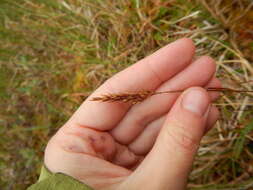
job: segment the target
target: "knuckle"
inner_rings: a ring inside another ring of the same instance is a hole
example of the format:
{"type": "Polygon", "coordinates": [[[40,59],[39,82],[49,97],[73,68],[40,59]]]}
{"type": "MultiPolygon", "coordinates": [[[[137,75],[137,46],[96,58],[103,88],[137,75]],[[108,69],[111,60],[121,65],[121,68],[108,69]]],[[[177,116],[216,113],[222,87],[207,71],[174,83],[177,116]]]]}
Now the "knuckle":
{"type": "Polygon", "coordinates": [[[186,153],[191,153],[196,151],[198,147],[199,143],[199,140],[196,138],[188,131],[184,128],[184,127],[176,125],[178,126],[169,127],[166,133],[167,135],[167,139],[169,139],[169,145],[167,146],[172,146],[172,148],[180,151],[186,153]]]}

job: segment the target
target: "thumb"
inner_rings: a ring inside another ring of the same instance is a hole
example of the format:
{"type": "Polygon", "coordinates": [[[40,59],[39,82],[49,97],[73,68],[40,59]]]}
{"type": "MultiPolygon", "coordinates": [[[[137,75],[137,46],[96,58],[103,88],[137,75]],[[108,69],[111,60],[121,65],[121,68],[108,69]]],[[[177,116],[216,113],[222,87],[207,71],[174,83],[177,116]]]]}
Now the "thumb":
{"type": "Polygon", "coordinates": [[[204,132],[209,109],[210,102],[208,94],[203,88],[195,87],[187,90],[179,97],[169,113],[162,129],[153,148],[142,163],[128,179],[126,182],[129,189],[148,189],[164,190],[166,189],[181,190],[186,187],[187,179],[190,172],[197,149],[204,132]],[[134,187],[130,187],[133,185],[134,183],[134,187]],[[147,187],[143,186],[147,185],[147,187]]]}

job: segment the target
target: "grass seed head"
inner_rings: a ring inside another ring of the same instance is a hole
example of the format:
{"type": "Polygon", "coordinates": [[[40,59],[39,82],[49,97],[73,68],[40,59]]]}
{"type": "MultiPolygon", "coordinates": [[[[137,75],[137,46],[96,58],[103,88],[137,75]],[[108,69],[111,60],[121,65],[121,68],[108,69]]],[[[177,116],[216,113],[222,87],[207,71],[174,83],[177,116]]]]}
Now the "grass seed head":
{"type": "Polygon", "coordinates": [[[146,91],[142,91],[134,93],[125,93],[109,94],[105,94],[98,97],[95,97],[90,100],[92,101],[111,102],[124,102],[134,104],[144,101],[145,99],[154,94],[154,92],[152,91],[144,90],[146,91]]]}

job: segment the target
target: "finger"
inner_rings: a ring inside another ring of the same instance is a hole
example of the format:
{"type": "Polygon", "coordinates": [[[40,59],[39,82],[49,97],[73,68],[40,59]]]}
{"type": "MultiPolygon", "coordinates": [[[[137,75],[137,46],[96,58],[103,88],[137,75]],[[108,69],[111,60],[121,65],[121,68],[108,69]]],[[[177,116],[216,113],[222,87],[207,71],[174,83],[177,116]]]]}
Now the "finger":
{"type": "Polygon", "coordinates": [[[149,124],[147,126],[143,132],[131,143],[128,145],[129,149],[137,155],[145,155],[150,151],[153,146],[160,131],[165,121],[167,115],[168,114],[164,115],[158,119],[155,120],[149,124]]]}
{"type": "Polygon", "coordinates": [[[207,120],[207,123],[205,133],[206,133],[213,128],[213,127],[219,118],[220,114],[220,113],[217,107],[213,106],[212,106],[210,110],[209,116],[207,120]]]}
{"type": "MultiPolygon", "coordinates": [[[[147,124],[156,119],[167,113],[172,106],[179,94],[180,93],[167,93],[169,94],[164,94],[153,96],[147,99],[143,102],[132,107],[128,112],[124,118],[118,125],[117,127],[113,129],[111,133],[116,140],[123,144],[128,144],[132,142],[144,129],[147,124]]],[[[157,90],[158,92],[164,91],[175,90],[179,90],[188,88],[192,86],[203,86],[207,84],[213,76],[215,71],[215,65],[214,60],[207,56],[203,56],[190,65],[184,70],[170,80],[161,85],[157,90]]]]}
{"type": "MultiPolygon", "coordinates": [[[[206,88],[221,88],[222,86],[221,81],[215,77],[207,84],[206,88]]],[[[219,98],[220,94],[220,92],[216,92],[212,91],[214,92],[208,92],[212,100],[213,101],[219,98]]]]}
{"type": "Polygon", "coordinates": [[[195,49],[193,42],[189,39],[185,38],[177,41],[168,45],[151,55],[117,74],[107,81],[92,94],[80,107],[69,121],[69,123],[76,123],[83,126],[87,126],[99,130],[108,130],[113,128],[122,118],[129,109],[131,105],[123,103],[104,103],[89,101],[92,97],[99,96],[106,93],[116,93],[134,91],[142,89],[151,90],[155,90],[162,83],[170,78],[185,68],[191,62],[195,49]]]}
{"type": "MultiPolygon", "coordinates": [[[[158,119],[150,123],[140,135],[128,146],[131,151],[137,155],[146,155],[152,148],[161,129],[166,118],[167,113],[166,115],[164,115],[158,119]]],[[[209,131],[213,126],[216,122],[219,117],[219,113],[218,109],[214,106],[212,106],[208,115],[207,123],[205,133],[209,131]]]]}
{"type": "Polygon", "coordinates": [[[201,88],[190,88],[178,98],[172,109],[168,115],[162,129],[152,150],[146,157],[141,164],[125,182],[124,185],[131,189],[133,183],[136,189],[185,189],[186,184],[199,143],[204,133],[210,104],[210,99],[207,92],[201,88]],[[143,184],[147,184],[148,188],[143,186],[143,184]]]}

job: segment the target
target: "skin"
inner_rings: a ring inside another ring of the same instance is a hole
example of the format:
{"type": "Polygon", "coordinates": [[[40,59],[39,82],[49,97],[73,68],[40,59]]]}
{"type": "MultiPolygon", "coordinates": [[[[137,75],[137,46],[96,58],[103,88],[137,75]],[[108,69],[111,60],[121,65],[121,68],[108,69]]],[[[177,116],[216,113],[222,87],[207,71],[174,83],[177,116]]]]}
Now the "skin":
{"type": "Polygon", "coordinates": [[[218,98],[219,94],[213,92],[209,93],[204,90],[205,87],[221,87],[219,80],[214,77],[215,69],[215,63],[213,59],[207,56],[203,56],[194,60],[195,47],[191,39],[183,38],[168,45],[113,76],[95,91],[80,107],[67,122],[50,140],[45,150],[45,164],[50,171],[64,173],[71,176],[95,189],[112,190],[138,189],[163,190],[168,189],[181,190],[186,188],[188,178],[200,140],[207,131],[211,129],[218,118],[219,113],[216,107],[212,106],[211,102],[218,98]],[[167,94],[150,97],[141,103],[134,105],[119,102],[113,103],[105,103],[90,101],[91,98],[103,94],[143,90],[186,90],[182,93],[167,94]]]}

